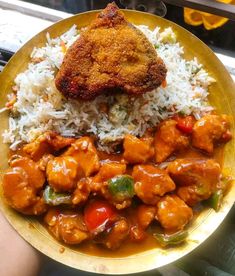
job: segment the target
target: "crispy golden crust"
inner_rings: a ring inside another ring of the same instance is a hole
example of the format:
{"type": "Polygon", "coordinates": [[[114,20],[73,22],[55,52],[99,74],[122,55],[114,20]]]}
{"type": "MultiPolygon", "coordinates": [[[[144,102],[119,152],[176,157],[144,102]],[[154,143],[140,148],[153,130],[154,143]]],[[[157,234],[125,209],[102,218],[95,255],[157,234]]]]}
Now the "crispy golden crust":
{"type": "Polygon", "coordinates": [[[110,3],[85,30],[82,32],[79,38],[68,50],[66,54],[62,65],[56,77],[55,81],[57,89],[63,93],[66,97],[78,98],[89,100],[104,92],[117,91],[123,91],[129,94],[141,94],[151,90],[161,85],[166,76],[167,71],[162,59],[158,57],[154,48],[143,34],[142,32],[126,21],[123,14],[114,3],[110,3]]]}

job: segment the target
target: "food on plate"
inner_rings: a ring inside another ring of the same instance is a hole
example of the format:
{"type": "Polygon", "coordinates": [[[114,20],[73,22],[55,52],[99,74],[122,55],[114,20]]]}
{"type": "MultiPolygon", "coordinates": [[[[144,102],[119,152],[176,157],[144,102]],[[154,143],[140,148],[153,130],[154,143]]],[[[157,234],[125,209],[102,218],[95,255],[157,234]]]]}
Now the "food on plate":
{"type": "Polygon", "coordinates": [[[61,212],[60,210],[54,209],[53,208],[49,210],[44,219],[47,224],[50,231],[58,240],[71,245],[80,243],[85,240],[89,239],[89,234],[82,215],[78,212],[71,211],[67,211],[61,212]]]}
{"type": "Polygon", "coordinates": [[[52,151],[58,151],[66,146],[68,146],[76,140],[73,138],[68,138],[60,136],[59,136],[55,133],[56,132],[48,131],[41,135],[31,143],[28,144],[24,146],[23,150],[35,161],[39,160],[39,159],[47,153],[49,154],[52,151]]]}
{"type": "Polygon", "coordinates": [[[13,157],[9,162],[11,169],[8,170],[4,175],[2,184],[4,192],[4,195],[8,202],[10,206],[24,214],[37,215],[44,213],[46,211],[47,207],[42,197],[41,191],[44,185],[46,179],[44,173],[40,170],[39,165],[30,159],[26,157],[17,156],[13,157]]]}
{"type": "Polygon", "coordinates": [[[189,206],[193,206],[199,202],[203,200],[208,199],[216,189],[217,184],[220,182],[221,173],[221,169],[219,164],[212,159],[195,159],[178,159],[172,162],[168,167],[168,173],[178,186],[178,189],[177,193],[189,206]]]}
{"type": "Polygon", "coordinates": [[[136,164],[140,163],[145,162],[153,156],[154,152],[153,143],[153,139],[150,138],[146,139],[144,138],[140,139],[130,134],[125,136],[123,144],[124,152],[124,158],[130,163],[136,164]]]}
{"type": "Polygon", "coordinates": [[[171,178],[169,176],[165,171],[158,168],[153,165],[138,165],[133,168],[133,172],[132,174],[135,181],[135,191],[137,195],[144,203],[152,205],[156,204],[159,201],[160,197],[167,193],[172,191],[175,190],[175,185],[171,178]]]}
{"type": "Polygon", "coordinates": [[[172,234],[168,234],[156,233],[155,232],[154,237],[157,241],[162,247],[170,246],[174,245],[173,246],[183,242],[186,238],[188,234],[187,231],[179,231],[177,232],[172,234]]]}
{"type": "Polygon", "coordinates": [[[79,170],[81,170],[77,161],[71,156],[61,156],[53,158],[47,163],[46,170],[46,174],[48,183],[55,191],[56,192],[60,192],[72,190],[74,189],[79,178],[79,170]]]}
{"type": "MultiPolygon", "coordinates": [[[[211,157],[194,147],[190,142],[194,132],[187,133],[187,147],[180,147],[169,153],[168,149],[164,162],[157,162],[154,154],[149,155],[149,149],[144,141],[151,141],[159,139],[163,141],[169,141],[169,132],[163,131],[159,137],[158,132],[170,121],[169,130],[173,125],[175,133],[179,117],[172,117],[171,119],[167,119],[141,139],[127,134],[124,140],[124,149],[116,153],[108,154],[97,150],[94,141],[88,137],[80,137],[71,144],[63,143],[63,147],[57,152],[52,142],[42,156],[36,162],[32,160],[26,143],[21,150],[10,158],[10,168],[5,174],[3,180],[3,189],[6,200],[12,207],[23,214],[44,215],[45,225],[51,234],[58,240],[68,244],[93,243],[113,250],[117,249],[127,242],[144,242],[148,236],[154,237],[156,244],[163,246],[176,244],[182,242],[186,236],[185,231],[194,214],[193,207],[208,199],[212,200],[215,207],[216,196],[224,194],[221,166],[213,152],[211,157]],[[140,158],[141,154],[147,153],[147,158],[140,158]],[[133,150],[133,156],[129,153],[133,150]],[[131,142],[126,143],[131,138],[131,142]]],[[[216,115],[227,136],[231,137],[228,124],[224,125],[224,115],[216,115]]],[[[177,136],[186,138],[184,129],[177,129],[177,136]]],[[[45,143],[44,139],[37,137],[37,147],[45,143]]],[[[57,141],[64,141],[57,133],[58,137],[52,136],[57,141]]],[[[158,149],[155,143],[152,147],[153,154],[158,149]]],[[[194,123],[205,120],[209,115],[206,115],[194,123]]],[[[208,138],[214,138],[214,133],[208,132],[208,138]]],[[[180,121],[187,120],[185,116],[180,118],[180,121]]],[[[219,147],[217,141],[213,147],[219,147]]],[[[228,139],[218,141],[225,143],[228,139]]],[[[162,145],[161,150],[165,150],[162,145]]]]}
{"type": "Polygon", "coordinates": [[[228,130],[228,128],[230,124],[229,119],[227,115],[220,116],[216,115],[207,115],[201,119],[194,125],[193,129],[192,142],[194,146],[209,153],[213,153],[214,142],[221,140],[226,142],[226,141],[231,139],[231,134],[228,130]]]}
{"type": "Polygon", "coordinates": [[[14,95],[9,95],[9,103],[4,110],[10,110],[9,127],[3,135],[5,142],[10,144],[9,169],[4,173],[2,185],[4,197],[9,205],[23,215],[36,215],[56,240],[65,244],[72,245],[84,252],[103,254],[106,249],[130,253],[127,248],[142,248],[174,246],[187,240],[187,230],[199,211],[206,204],[219,211],[224,196],[229,186],[227,176],[223,174],[223,162],[222,157],[225,144],[232,138],[230,130],[230,119],[228,115],[218,113],[209,103],[207,98],[209,85],[215,81],[195,59],[187,60],[183,58],[183,50],[171,28],[150,30],[147,26],[134,26],[127,22],[122,14],[114,4],[109,4],[85,30],[77,30],[75,26],[57,38],[47,37],[48,43],[43,47],[34,49],[31,62],[26,70],[18,75],[15,80],[14,95]],[[57,88],[64,93],[64,97],[57,88]]]}
{"type": "Polygon", "coordinates": [[[88,27],[84,30],[76,41],[68,50],[55,80],[57,89],[63,93],[66,97],[79,98],[85,100],[90,100],[102,93],[107,92],[107,93],[120,91],[135,95],[141,94],[152,90],[162,84],[166,77],[166,67],[162,60],[157,54],[153,46],[144,35],[144,34],[125,19],[124,15],[118,8],[115,3],[111,3],[106,7],[88,27]]]}
{"type": "MultiPolygon", "coordinates": [[[[187,145],[187,135],[191,130],[194,123],[194,117],[199,118],[213,110],[207,99],[209,85],[215,81],[203,68],[196,59],[188,60],[183,58],[184,51],[182,47],[177,41],[176,35],[171,28],[150,30],[147,26],[139,25],[132,28],[134,32],[138,32],[146,39],[158,56],[163,60],[167,70],[167,75],[161,86],[137,97],[123,92],[103,94],[90,101],[76,100],[64,97],[56,88],[55,79],[65,56],[86,30],[79,30],[74,26],[59,37],[51,39],[48,33],[46,45],[40,48],[35,48],[31,54],[31,62],[26,70],[17,75],[13,91],[9,96],[9,103],[2,110],[10,109],[9,128],[3,135],[4,142],[9,143],[11,149],[16,149],[21,143],[27,143],[26,149],[36,162],[46,150],[49,155],[48,146],[54,143],[54,149],[59,151],[64,143],[72,144],[74,138],[84,136],[95,137],[99,150],[110,152],[115,152],[118,145],[125,139],[125,144],[132,143],[133,149],[138,147],[139,143],[146,143],[143,153],[134,150],[136,156],[129,157],[135,163],[140,158],[151,158],[154,143],[148,139],[148,131],[159,124],[163,120],[180,114],[189,115],[183,119],[178,118],[177,123],[173,122],[176,127],[172,127],[173,134],[177,136],[178,130],[184,129],[182,137],[175,137],[179,144],[166,144],[168,151],[187,145]],[[56,141],[52,132],[61,134],[61,141],[56,141]],[[39,136],[45,143],[38,143],[39,136]]],[[[132,70],[125,75],[129,79],[135,81],[134,71],[132,70]]],[[[132,52],[125,46],[126,54],[132,52]]],[[[155,153],[156,158],[166,158],[155,153]]],[[[121,13],[115,7],[115,14],[121,13]]],[[[114,54],[107,51],[108,56],[114,54]]],[[[124,154],[130,156],[131,151],[124,154]]],[[[124,35],[123,39],[130,39],[124,35]]],[[[113,71],[116,66],[112,66],[113,71]]]]}
{"type": "Polygon", "coordinates": [[[158,220],[164,229],[168,230],[172,230],[176,232],[183,229],[186,224],[191,220],[193,216],[193,212],[191,208],[185,204],[185,202],[175,195],[166,195],[160,199],[157,205],[157,215],[156,215],[158,220]]]}
{"type": "Polygon", "coordinates": [[[98,170],[100,166],[96,149],[93,144],[92,139],[88,137],[82,137],[82,138],[78,140],[74,143],[72,145],[65,154],[67,156],[73,156],[75,160],[79,163],[83,170],[86,176],[88,176],[92,174],[98,170]]]}
{"type": "Polygon", "coordinates": [[[155,148],[155,158],[156,162],[162,162],[164,161],[174,152],[181,149],[186,148],[189,146],[189,138],[186,134],[184,130],[180,131],[177,126],[178,126],[178,122],[175,120],[170,119],[161,123],[157,132],[156,132],[154,144],[155,148]]]}

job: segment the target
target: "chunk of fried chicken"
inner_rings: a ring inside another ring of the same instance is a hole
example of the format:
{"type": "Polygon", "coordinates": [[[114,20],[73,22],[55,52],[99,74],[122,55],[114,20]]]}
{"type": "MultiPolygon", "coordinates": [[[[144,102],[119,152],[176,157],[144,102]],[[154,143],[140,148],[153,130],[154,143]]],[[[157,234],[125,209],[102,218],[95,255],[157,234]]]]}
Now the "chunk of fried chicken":
{"type": "Polygon", "coordinates": [[[2,184],[3,186],[3,192],[6,199],[10,206],[20,212],[24,214],[33,215],[39,215],[45,212],[47,208],[46,205],[41,196],[41,191],[45,182],[45,176],[43,172],[39,168],[37,164],[33,161],[26,157],[18,157],[10,162],[11,167],[4,175],[2,184]]]}
{"type": "Polygon", "coordinates": [[[156,208],[157,207],[148,205],[142,204],[137,207],[137,218],[138,224],[142,229],[146,229],[154,219],[156,211],[156,208]]]}
{"type": "Polygon", "coordinates": [[[102,165],[97,175],[94,176],[91,180],[91,191],[97,193],[106,199],[119,210],[122,209],[126,208],[130,206],[132,201],[131,198],[121,199],[115,198],[110,192],[108,186],[108,180],[116,176],[119,176],[124,174],[126,170],[126,164],[113,161],[111,162],[107,162],[102,165]]]}
{"type": "Polygon", "coordinates": [[[144,163],[154,155],[154,149],[151,142],[147,140],[140,139],[132,135],[128,134],[127,134],[124,139],[123,148],[124,146],[124,151],[123,156],[128,163],[133,164],[144,163]]]}
{"type": "Polygon", "coordinates": [[[55,83],[58,90],[62,92],[66,97],[79,98],[85,100],[91,100],[101,93],[120,90],[129,94],[135,95],[144,93],[160,86],[166,77],[166,68],[161,58],[157,56],[156,51],[143,33],[131,24],[124,18],[124,14],[119,10],[115,3],[109,4],[85,30],[81,32],[80,36],[77,40],[68,50],[65,56],[61,67],[56,77],[55,83]]]}
{"type": "Polygon", "coordinates": [[[164,195],[165,193],[173,191],[175,188],[175,184],[168,174],[165,171],[158,168],[152,165],[138,165],[134,167],[132,175],[135,181],[135,186],[134,186],[136,194],[145,204],[155,205],[159,200],[161,198],[159,197],[164,195]]]}
{"type": "Polygon", "coordinates": [[[158,202],[157,207],[157,213],[156,217],[164,229],[172,231],[175,231],[182,230],[185,226],[191,220],[193,216],[193,212],[191,208],[185,204],[185,202],[175,195],[166,195],[158,202]]]}
{"type": "Polygon", "coordinates": [[[91,188],[92,192],[101,192],[101,190],[103,186],[103,184],[113,177],[124,174],[126,170],[126,164],[117,162],[115,161],[111,161],[113,162],[107,162],[103,163],[98,173],[92,178],[91,183],[91,188]]]}
{"type": "Polygon", "coordinates": [[[45,222],[49,230],[56,239],[63,242],[67,244],[78,244],[89,238],[89,234],[86,227],[85,223],[84,223],[82,214],[78,212],[72,211],[63,211],[56,209],[50,209],[46,215],[44,219],[45,222]]]}
{"type": "Polygon", "coordinates": [[[38,161],[41,158],[46,154],[52,153],[59,150],[71,145],[76,139],[73,138],[63,137],[59,135],[56,132],[48,131],[41,135],[32,142],[27,144],[23,147],[23,151],[31,157],[34,161],[38,161]]]}
{"type": "Polygon", "coordinates": [[[182,149],[184,149],[188,147],[189,143],[189,137],[188,137],[179,130],[178,130],[176,121],[172,119],[171,119],[163,121],[160,125],[159,128],[156,133],[155,138],[154,147],[155,145],[155,158],[156,162],[162,162],[166,160],[171,154],[182,149]]]}
{"type": "Polygon", "coordinates": [[[176,184],[180,186],[177,191],[178,196],[183,200],[190,206],[194,206],[196,204],[201,201],[209,198],[215,190],[220,180],[221,174],[221,169],[219,164],[215,160],[211,159],[193,159],[187,158],[185,159],[177,159],[169,164],[167,170],[170,175],[176,184]]]}
{"type": "Polygon", "coordinates": [[[205,151],[210,154],[213,153],[214,147],[215,142],[225,142],[229,141],[232,137],[231,133],[229,129],[230,125],[229,118],[227,115],[215,115],[211,114],[203,117],[199,120],[196,123],[193,128],[192,137],[192,145],[195,147],[205,151]]]}
{"type": "Polygon", "coordinates": [[[98,154],[93,142],[91,138],[89,137],[82,137],[78,139],[77,139],[64,154],[64,156],[71,156],[79,163],[82,168],[84,172],[85,176],[89,176],[95,173],[99,170],[100,166],[98,154]]]}
{"type": "Polygon", "coordinates": [[[73,194],[72,199],[72,203],[75,205],[81,205],[85,203],[87,201],[90,194],[91,190],[90,186],[91,180],[90,178],[83,178],[78,181],[77,186],[73,194]]]}
{"type": "Polygon", "coordinates": [[[104,232],[97,236],[96,242],[103,244],[103,245],[109,249],[114,250],[119,248],[124,241],[128,236],[129,232],[129,227],[130,227],[126,219],[125,218],[121,218],[115,222],[111,227],[104,232]]]}
{"type": "Polygon", "coordinates": [[[79,165],[79,164],[73,157],[69,156],[58,156],[60,157],[56,157],[49,161],[46,168],[47,180],[50,186],[57,192],[63,192],[70,191],[74,189],[78,180],[84,175],[82,169],[79,165]]]}
{"type": "Polygon", "coordinates": [[[146,230],[151,223],[155,218],[156,212],[156,206],[147,205],[143,204],[141,204],[137,206],[131,206],[127,211],[128,215],[128,219],[130,223],[130,231],[129,235],[131,240],[135,242],[140,242],[147,238],[147,235],[146,230]]]}

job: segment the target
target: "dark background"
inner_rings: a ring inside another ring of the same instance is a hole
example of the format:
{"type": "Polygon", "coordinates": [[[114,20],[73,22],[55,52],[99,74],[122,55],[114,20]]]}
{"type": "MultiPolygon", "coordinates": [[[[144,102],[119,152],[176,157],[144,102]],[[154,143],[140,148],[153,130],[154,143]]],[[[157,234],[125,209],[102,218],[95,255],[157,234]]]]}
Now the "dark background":
{"type": "MultiPolygon", "coordinates": [[[[175,22],[192,32],[202,40],[208,45],[213,48],[217,51],[231,56],[235,56],[235,22],[230,21],[221,27],[220,28],[208,31],[202,26],[197,27],[191,26],[185,23],[183,17],[183,8],[178,7],[170,5],[166,5],[167,7],[167,13],[165,17],[166,18],[175,22]]],[[[59,10],[64,11],[71,13],[77,13],[82,12],[93,9],[100,9],[106,7],[107,3],[113,1],[103,0],[26,0],[25,1],[37,4],[59,10]]],[[[153,5],[158,1],[150,0],[133,0],[133,2],[143,3],[148,9],[148,5],[153,5]]],[[[119,5],[122,9],[123,7],[118,0],[114,1],[119,5]]]]}

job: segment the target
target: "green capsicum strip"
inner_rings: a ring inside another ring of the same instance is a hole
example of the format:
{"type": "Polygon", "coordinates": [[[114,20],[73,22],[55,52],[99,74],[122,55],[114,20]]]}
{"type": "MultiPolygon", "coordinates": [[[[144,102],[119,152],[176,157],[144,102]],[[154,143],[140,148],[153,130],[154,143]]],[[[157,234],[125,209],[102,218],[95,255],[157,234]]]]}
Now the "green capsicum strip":
{"type": "Polygon", "coordinates": [[[71,195],[64,193],[58,193],[53,190],[50,186],[47,186],[44,191],[43,193],[43,197],[45,202],[50,205],[55,206],[63,204],[72,204],[71,195]]]}
{"type": "Polygon", "coordinates": [[[216,212],[219,211],[220,208],[222,203],[223,197],[223,191],[220,189],[218,190],[211,196],[209,200],[209,204],[216,212]]]}
{"type": "Polygon", "coordinates": [[[209,199],[208,202],[210,207],[212,208],[217,212],[218,212],[221,206],[223,200],[224,194],[226,191],[228,187],[231,182],[231,178],[229,177],[223,177],[221,180],[220,186],[212,195],[209,199]]]}
{"type": "Polygon", "coordinates": [[[108,179],[108,189],[111,194],[115,199],[119,200],[123,200],[128,199],[133,197],[135,193],[134,188],[134,181],[132,177],[128,175],[121,175],[110,179],[109,181],[108,179]]]}
{"type": "Polygon", "coordinates": [[[186,231],[180,231],[173,234],[172,234],[154,233],[153,235],[156,240],[158,241],[161,246],[176,245],[185,241],[186,237],[188,236],[188,232],[186,231]]]}

